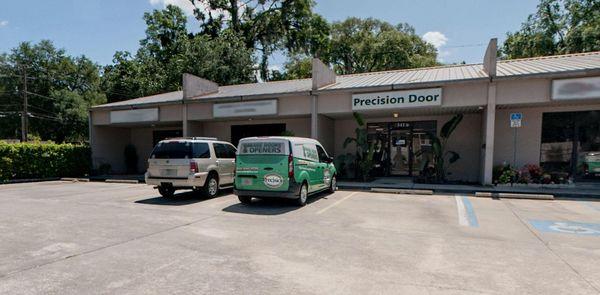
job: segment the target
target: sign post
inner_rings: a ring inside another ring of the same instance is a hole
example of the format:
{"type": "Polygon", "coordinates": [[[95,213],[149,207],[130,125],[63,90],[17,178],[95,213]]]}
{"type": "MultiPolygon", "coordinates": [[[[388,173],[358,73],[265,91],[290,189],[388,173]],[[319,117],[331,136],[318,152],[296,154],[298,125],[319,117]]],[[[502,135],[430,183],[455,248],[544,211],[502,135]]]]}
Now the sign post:
{"type": "Polygon", "coordinates": [[[517,145],[517,131],[522,125],[523,114],[521,113],[511,113],[510,116],[510,127],[513,128],[513,169],[516,169],[516,165],[517,145]]]}

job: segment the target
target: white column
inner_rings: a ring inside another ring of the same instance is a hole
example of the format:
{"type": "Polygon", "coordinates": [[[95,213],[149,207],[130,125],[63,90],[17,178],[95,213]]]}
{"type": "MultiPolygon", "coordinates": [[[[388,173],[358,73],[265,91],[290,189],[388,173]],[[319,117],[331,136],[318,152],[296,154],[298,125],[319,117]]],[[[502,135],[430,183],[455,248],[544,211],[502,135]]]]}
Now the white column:
{"type": "Polygon", "coordinates": [[[189,137],[189,127],[187,117],[187,104],[184,102],[182,105],[182,131],[183,137],[189,137]]]}
{"type": "Polygon", "coordinates": [[[317,103],[317,99],[318,99],[317,95],[312,95],[311,98],[311,138],[317,139],[318,137],[318,122],[317,103]]]}
{"type": "Polygon", "coordinates": [[[493,169],[494,151],[495,126],[496,108],[496,84],[493,82],[488,85],[488,96],[487,107],[485,113],[486,116],[485,121],[486,124],[485,129],[485,149],[484,154],[483,177],[482,183],[488,185],[492,184],[493,179],[492,176],[493,169]]]}

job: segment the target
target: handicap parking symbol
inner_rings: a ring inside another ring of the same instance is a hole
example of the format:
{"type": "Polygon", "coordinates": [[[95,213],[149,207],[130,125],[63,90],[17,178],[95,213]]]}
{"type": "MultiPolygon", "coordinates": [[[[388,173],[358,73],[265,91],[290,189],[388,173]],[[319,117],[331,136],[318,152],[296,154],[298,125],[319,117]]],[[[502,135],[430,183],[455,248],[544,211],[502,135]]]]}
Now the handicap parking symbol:
{"type": "Polygon", "coordinates": [[[581,235],[588,236],[600,236],[600,224],[563,221],[534,220],[530,220],[529,222],[533,227],[542,232],[546,232],[561,233],[581,235]]]}

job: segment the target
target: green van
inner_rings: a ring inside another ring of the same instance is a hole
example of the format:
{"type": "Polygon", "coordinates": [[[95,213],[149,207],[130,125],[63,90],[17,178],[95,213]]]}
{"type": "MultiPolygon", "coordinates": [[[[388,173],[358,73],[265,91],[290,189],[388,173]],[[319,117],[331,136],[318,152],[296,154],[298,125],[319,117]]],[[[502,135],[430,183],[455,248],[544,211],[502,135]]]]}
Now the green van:
{"type": "Polygon", "coordinates": [[[237,153],[234,187],[234,192],[242,203],[249,204],[252,198],[283,198],[294,199],[299,206],[305,206],[308,195],[327,190],[334,192],[336,188],[336,176],[337,172],[332,159],[317,140],[308,138],[290,137],[253,137],[240,140],[237,153]]]}

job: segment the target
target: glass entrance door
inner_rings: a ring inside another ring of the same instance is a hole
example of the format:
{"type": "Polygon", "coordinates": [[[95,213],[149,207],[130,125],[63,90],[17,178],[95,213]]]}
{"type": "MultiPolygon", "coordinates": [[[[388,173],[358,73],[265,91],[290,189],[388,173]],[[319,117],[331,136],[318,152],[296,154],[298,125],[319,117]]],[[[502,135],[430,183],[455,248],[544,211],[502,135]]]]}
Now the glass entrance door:
{"type": "Polygon", "coordinates": [[[436,134],[436,121],[417,121],[415,122],[402,122],[370,123],[367,125],[368,131],[368,140],[375,147],[374,158],[374,166],[371,172],[373,176],[417,176],[425,169],[433,165],[431,151],[431,144],[430,133],[436,134]]]}
{"type": "Polygon", "coordinates": [[[390,170],[389,168],[390,175],[397,176],[412,176],[412,159],[413,155],[412,148],[412,133],[410,129],[391,129],[389,138],[390,140],[389,144],[390,152],[390,170]]]}

